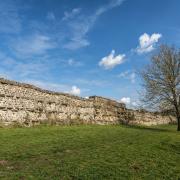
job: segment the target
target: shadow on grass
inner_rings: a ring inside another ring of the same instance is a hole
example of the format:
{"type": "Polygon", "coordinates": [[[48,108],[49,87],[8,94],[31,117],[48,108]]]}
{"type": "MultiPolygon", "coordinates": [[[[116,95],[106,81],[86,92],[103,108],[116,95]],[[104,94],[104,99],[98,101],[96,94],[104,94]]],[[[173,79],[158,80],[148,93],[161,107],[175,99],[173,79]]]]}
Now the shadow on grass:
{"type": "MultiPolygon", "coordinates": [[[[143,130],[151,131],[156,132],[170,132],[174,133],[177,132],[176,129],[172,128],[174,129],[169,128],[168,130],[168,124],[167,127],[163,127],[161,128],[154,126],[150,126],[152,127],[145,126],[131,125],[124,125],[124,127],[129,128],[143,130]]],[[[171,124],[170,126],[172,126],[171,124]]]]}

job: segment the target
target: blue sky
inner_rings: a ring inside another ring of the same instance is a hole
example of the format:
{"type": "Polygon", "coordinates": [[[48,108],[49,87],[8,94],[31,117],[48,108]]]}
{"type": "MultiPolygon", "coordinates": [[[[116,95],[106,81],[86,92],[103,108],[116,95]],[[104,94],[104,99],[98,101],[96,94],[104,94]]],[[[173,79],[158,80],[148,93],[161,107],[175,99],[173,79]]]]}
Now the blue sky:
{"type": "Polygon", "coordinates": [[[125,102],[130,106],[135,106],[138,101],[138,92],[141,88],[139,79],[136,72],[143,68],[144,65],[148,63],[150,58],[157,48],[159,44],[164,43],[179,47],[180,43],[180,13],[179,9],[180,5],[180,0],[94,0],[90,1],[86,0],[25,0],[27,1],[19,0],[0,0],[0,62],[1,60],[0,72],[0,76],[10,79],[33,84],[46,89],[70,93],[84,97],[95,95],[103,96],[125,102]]]}

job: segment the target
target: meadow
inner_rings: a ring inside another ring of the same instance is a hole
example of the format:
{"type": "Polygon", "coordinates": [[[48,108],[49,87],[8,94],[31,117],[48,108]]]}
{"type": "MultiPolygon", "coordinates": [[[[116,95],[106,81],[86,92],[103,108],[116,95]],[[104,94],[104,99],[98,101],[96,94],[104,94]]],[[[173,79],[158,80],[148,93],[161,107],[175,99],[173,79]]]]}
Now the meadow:
{"type": "Polygon", "coordinates": [[[169,180],[172,179],[176,180],[180,178],[180,133],[176,132],[176,125],[168,125],[148,127],[115,126],[106,126],[90,125],[84,126],[42,126],[27,128],[0,128],[0,179],[14,179],[37,179],[57,180],[62,179],[68,180],[75,179],[81,180],[92,179],[121,179],[119,180],[136,179],[138,180],[143,179],[165,179],[169,180]]]}

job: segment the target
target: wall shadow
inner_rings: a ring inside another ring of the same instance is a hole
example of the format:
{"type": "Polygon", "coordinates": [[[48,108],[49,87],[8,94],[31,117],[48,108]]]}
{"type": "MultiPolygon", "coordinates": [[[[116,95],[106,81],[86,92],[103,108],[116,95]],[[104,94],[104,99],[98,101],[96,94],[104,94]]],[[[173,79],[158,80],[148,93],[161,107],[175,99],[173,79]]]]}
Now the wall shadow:
{"type": "Polygon", "coordinates": [[[166,129],[166,127],[164,127],[160,128],[155,126],[149,126],[151,127],[145,126],[131,125],[123,125],[124,127],[134,129],[144,130],[156,132],[173,132],[171,133],[177,132],[176,129],[172,128],[173,129],[168,129],[168,124],[166,129]]]}

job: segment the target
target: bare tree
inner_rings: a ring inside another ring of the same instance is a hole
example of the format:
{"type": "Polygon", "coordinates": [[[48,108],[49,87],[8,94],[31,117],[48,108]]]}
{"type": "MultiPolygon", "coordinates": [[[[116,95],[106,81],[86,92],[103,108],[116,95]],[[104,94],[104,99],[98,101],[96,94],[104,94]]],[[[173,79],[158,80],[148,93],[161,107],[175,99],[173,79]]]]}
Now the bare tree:
{"type": "Polygon", "coordinates": [[[171,109],[177,119],[177,123],[178,125],[177,130],[180,131],[180,49],[178,50],[172,47],[170,47],[166,45],[161,45],[159,48],[158,52],[151,58],[151,63],[144,68],[141,73],[142,81],[143,79],[144,94],[143,98],[144,102],[152,107],[158,108],[162,110],[167,110],[171,109]]]}

